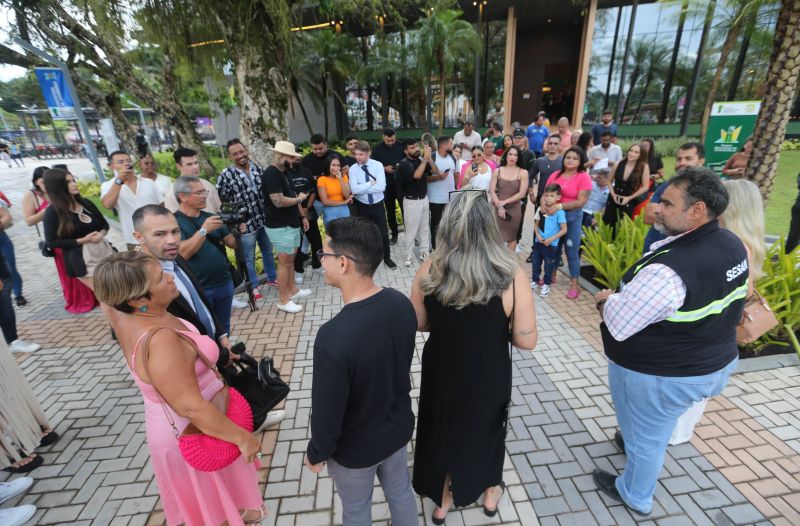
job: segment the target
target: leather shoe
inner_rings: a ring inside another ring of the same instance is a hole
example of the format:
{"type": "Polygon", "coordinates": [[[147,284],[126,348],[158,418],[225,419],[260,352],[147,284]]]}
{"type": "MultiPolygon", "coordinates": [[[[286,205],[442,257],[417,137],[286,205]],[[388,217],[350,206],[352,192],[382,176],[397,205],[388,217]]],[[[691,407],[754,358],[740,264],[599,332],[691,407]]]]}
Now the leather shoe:
{"type": "Polygon", "coordinates": [[[593,479],[599,490],[611,498],[622,503],[627,508],[634,513],[641,516],[649,516],[652,512],[642,512],[628,505],[623,499],[616,488],[615,481],[617,476],[599,469],[595,469],[593,472],[593,479]]]}
{"type": "Polygon", "coordinates": [[[625,453],[625,446],[623,437],[620,430],[616,430],[615,434],[614,435],[614,442],[619,449],[622,453],[625,453]]]}

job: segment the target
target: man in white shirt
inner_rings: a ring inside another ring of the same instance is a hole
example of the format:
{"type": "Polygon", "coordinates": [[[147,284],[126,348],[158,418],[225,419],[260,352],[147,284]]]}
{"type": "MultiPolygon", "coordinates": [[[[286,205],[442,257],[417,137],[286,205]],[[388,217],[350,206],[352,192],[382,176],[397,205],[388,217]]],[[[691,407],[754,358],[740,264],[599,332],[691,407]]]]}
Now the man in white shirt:
{"type": "Polygon", "coordinates": [[[109,155],[109,165],[114,176],[111,180],[104,182],[101,186],[101,201],[104,207],[110,210],[116,208],[120,222],[123,237],[127,245],[128,250],[133,250],[138,244],[133,235],[132,215],[138,208],[150,204],[163,204],[163,198],[152,180],[137,177],[133,169],[133,165],[130,155],[123,151],[116,151],[109,155]]]}
{"type": "MultiPolygon", "coordinates": [[[[621,161],[623,157],[622,151],[620,147],[612,142],[612,132],[606,131],[601,134],[601,143],[593,147],[590,151],[588,155],[589,160],[586,166],[587,169],[590,169],[602,159],[607,159],[610,166],[617,162],[621,161]]],[[[610,174],[613,180],[614,174],[610,174]]]]}
{"type": "Polygon", "coordinates": [[[454,143],[462,148],[462,160],[471,161],[472,157],[471,151],[475,146],[479,146],[483,143],[480,134],[476,131],[474,131],[474,124],[470,121],[466,121],[461,131],[457,132],[453,138],[454,143]]]}
{"type": "Polygon", "coordinates": [[[173,183],[171,179],[165,175],[156,172],[156,162],[153,156],[148,153],[140,159],[139,165],[140,167],[140,178],[144,178],[152,180],[155,184],[159,192],[163,198],[173,183]]]}
{"type": "MultiPolygon", "coordinates": [[[[218,214],[221,209],[221,202],[216,187],[200,175],[200,166],[196,151],[188,148],[180,147],[172,154],[178,170],[181,176],[191,176],[200,177],[201,184],[208,193],[206,201],[206,207],[202,210],[213,215],[218,214]]],[[[164,197],[164,206],[169,210],[174,213],[178,210],[179,206],[174,190],[174,184],[169,187],[164,197]]]]}
{"type": "Polygon", "coordinates": [[[354,155],[357,163],[350,167],[349,176],[350,189],[355,198],[354,204],[357,216],[371,218],[377,225],[381,233],[384,251],[384,263],[391,269],[396,269],[397,265],[390,257],[390,244],[388,232],[386,213],[383,202],[386,185],[386,178],[383,164],[370,158],[371,149],[369,143],[359,140],[355,147],[354,155]]]}
{"type": "Polygon", "coordinates": [[[455,171],[458,163],[452,153],[454,147],[452,138],[445,136],[440,136],[437,141],[438,150],[432,156],[438,170],[438,174],[428,176],[428,193],[430,212],[430,229],[432,241],[431,245],[434,250],[436,247],[436,237],[438,228],[444,209],[450,198],[450,192],[455,191],[455,171]]]}

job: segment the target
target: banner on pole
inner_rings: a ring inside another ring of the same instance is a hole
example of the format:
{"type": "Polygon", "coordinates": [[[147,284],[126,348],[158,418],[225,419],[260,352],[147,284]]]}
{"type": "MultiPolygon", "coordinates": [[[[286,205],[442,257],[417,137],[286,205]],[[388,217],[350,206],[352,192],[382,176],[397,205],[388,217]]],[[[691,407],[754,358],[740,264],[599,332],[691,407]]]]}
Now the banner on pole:
{"type": "Polygon", "coordinates": [[[63,71],[58,68],[46,68],[36,67],[35,72],[44,98],[52,118],[55,120],[76,120],[77,116],[74,103],[68,89],[63,71]]]}
{"type": "Polygon", "coordinates": [[[722,169],[729,158],[735,153],[741,149],[748,137],[752,136],[760,107],[760,101],[732,101],[730,102],[715,102],[712,108],[705,140],[706,160],[706,165],[714,170],[717,174],[721,174],[722,169]]]}

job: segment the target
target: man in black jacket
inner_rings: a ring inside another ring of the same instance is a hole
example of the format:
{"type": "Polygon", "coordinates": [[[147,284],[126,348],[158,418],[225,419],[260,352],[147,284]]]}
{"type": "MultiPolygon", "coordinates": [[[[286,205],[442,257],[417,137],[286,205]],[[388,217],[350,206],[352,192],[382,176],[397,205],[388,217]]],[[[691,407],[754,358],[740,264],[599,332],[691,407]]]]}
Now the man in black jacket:
{"type": "MultiPolygon", "coordinates": [[[[164,271],[169,272],[175,277],[175,282],[180,294],[167,308],[168,313],[192,323],[202,335],[212,335],[217,343],[220,350],[217,366],[221,368],[229,365],[237,358],[236,354],[230,352],[231,346],[227,333],[223,332],[222,325],[217,319],[199,283],[185,260],[178,255],[178,250],[181,240],[180,228],[174,215],[167,209],[159,205],[145,205],[135,211],[132,218],[134,231],[134,238],[138,241],[141,251],[156,258],[164,271]]],[[[274,411],[269,413],[262,428],[278,422],[284,418],[285,411],[274,411]]]]}

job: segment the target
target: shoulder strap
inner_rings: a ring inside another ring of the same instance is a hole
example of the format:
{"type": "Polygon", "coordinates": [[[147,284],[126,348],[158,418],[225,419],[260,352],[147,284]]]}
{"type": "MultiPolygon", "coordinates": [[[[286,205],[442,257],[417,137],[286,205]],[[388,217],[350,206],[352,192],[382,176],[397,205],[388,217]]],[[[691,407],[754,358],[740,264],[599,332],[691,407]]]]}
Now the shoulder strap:
{"type": "MultiPolygon", "coordinates": [[[[37,209],[39,208],[40,204],[38,197],[38,196],[35,191],[36,190],[30,190],[34,197],[37,209]]],[[[41,242],[42,238],[38,225],[38,223],[35,223],[34,225],[37,232],[37,236],[41,242]]]]}

